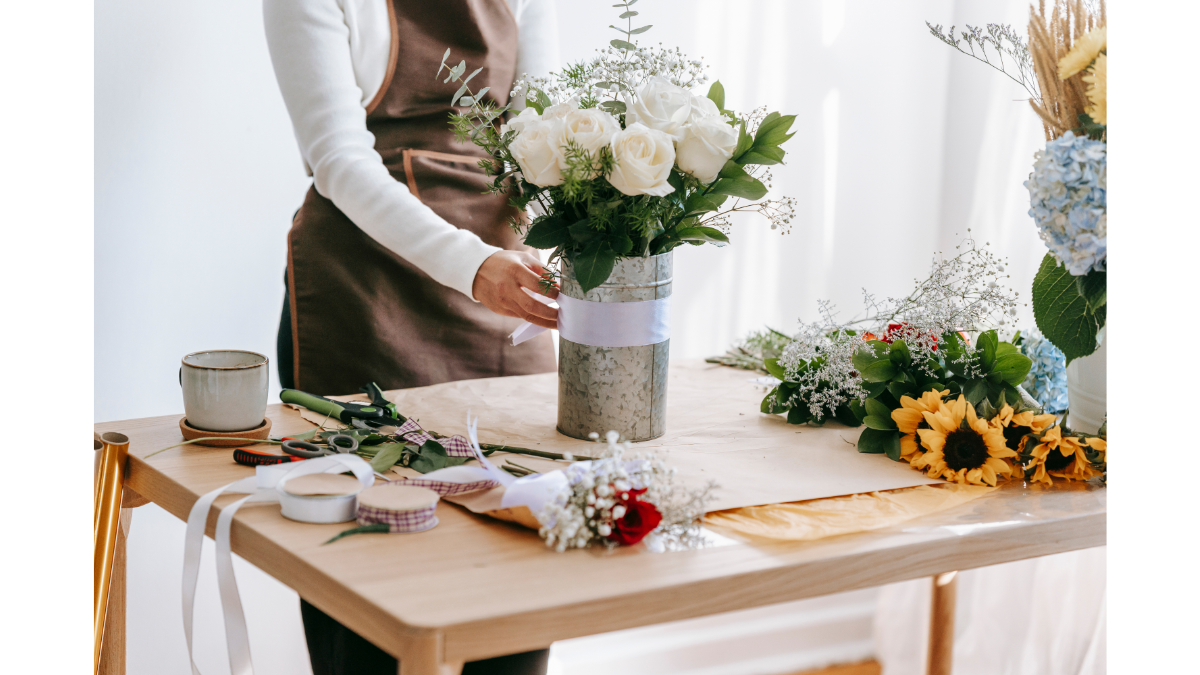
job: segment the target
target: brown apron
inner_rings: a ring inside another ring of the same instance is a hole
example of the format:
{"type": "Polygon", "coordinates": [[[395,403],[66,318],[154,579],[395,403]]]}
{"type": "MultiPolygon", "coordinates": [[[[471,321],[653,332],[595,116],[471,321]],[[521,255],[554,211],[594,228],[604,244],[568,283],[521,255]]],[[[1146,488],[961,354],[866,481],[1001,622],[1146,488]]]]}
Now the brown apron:
{"type": "MultiPolygon", "coordinates": [[[[327,395],[352,393],[371,380],[385,389],[407,388],[463,379],[548,372],[556,369],[549,333],[514,348],[507,337],[521,321],[496,314],[462,294],[439,283],[365,234],[314,187],[310,189],[289,233],[288,273],[296,388],[327,395]]],[[[379,93],[368,107],[367,128],[375,135],[375,146],[392,176],[446,221],[477,234],[484,242],[508,250],[528,250],[505,221],[512,211],[504,195],[485,194],[486,179],[477,162],[488,155],[474,145],[456,143],[449,123],[450,99],[460,84],[434,77],[447,47],[451,47],[451,63],[465,59],[469,70],[484,68],[470,83],[474,92],[489,86],[487,97],[504,106],[515,77],[518,26],[505,0],[388,0],[391,35],[390,65],[379,93]]]]}

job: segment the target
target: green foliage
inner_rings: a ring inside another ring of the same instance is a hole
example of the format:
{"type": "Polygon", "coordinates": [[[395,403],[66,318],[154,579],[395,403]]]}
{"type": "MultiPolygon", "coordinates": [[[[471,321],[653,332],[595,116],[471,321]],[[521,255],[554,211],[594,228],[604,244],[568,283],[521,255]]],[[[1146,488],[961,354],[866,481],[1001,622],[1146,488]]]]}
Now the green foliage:
{"type": "Polygon", "coordinates": [[[1103,274],[1094,278],[1072,276],[1064,266],[1060,266],[1051,254],[1046,254],[1034,279],[1032,290],[1033,307],[1036,324],[1046,338],[1063,352],[1068,364],[1075,359],[1092,354],[1097,349],[1097,335],[1104,326],[1106,317],[1105,290],[1106,281],[1103,274]],[[1081,286],[1088,295],[1081,294],[1081,286]]]}
{"type": "Polygon", "coordinates": [[[730,349],[723,355],[707,358],[706,362],[748,370],[754,370],[767,374],[766,359],[775,360],[777,365],[777,359],[782,353],[785,347],[793,341],[792,337],[774,329],[768,329],[751,333],[744,341],[730,349]]]}
{"type": "MultiPolygon", "coordinates": [[[[886,455],[896,461],[900,461],[900,435],[892,414],[903,397],[919,398],[923,392],[949,390],[951,396],[964,395],[970,403],[991,414],[1007,403],[1020,411],[1022,398],[1017,388],[1026,378],[1033,363],[1011,343],[999,341],[996,330],[981,332],[973,346],[956,333],[942,334],[936,355],[925,363],[918,363],[908,345],[901,339],[890,343],[878,340],[865,341],[851,360],[862,379],[862,398],[831,412],[833,417],[847,426],[866,425],[857,443],[860,452],[886,455]]],[[[762,412],[776,414],[786,413],[789,423],[816,422],[809,410],[809,397],[797,397],[798,383],[788,380],[787,372],[775,359],[767,358],[764,365],[768,373],[783,381],[768,393],[760,407],[762,412]]],[[[819,367],[821,356],[809,363],[804,362],[791,379],[798,379],[808,368],[819,367]]]]}

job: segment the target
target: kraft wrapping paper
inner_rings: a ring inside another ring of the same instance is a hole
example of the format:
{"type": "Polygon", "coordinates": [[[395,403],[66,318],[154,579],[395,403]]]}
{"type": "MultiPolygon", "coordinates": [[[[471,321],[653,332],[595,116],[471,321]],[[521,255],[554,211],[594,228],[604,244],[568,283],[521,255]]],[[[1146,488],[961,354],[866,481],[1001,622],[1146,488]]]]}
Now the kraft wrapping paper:
{"type": "MultiPolygon", "coordinates": [[[[683,484],[699,486],[711,479],[720,485],[709,511],[818,499],[942,483],[880,455],[863,455],[854,447],[862,428],[847,428],[833,421],[822,427],[789,425],[782,417],[758,412],[764,389],[751,382],[752,373],[693,360],[672,363],[668,386],[667,433],[658,439],[634,444],[633,452],[654,451],[676,469],[683,484]]],[[[557,374],[550,374],[471,380],[386,392],[402,414],[416,418],[425,429],[449,435],[466,433],[467,411],[479,417],[478,433],[480,442],[506,444],[554,452],[596,457],[606,445],[573,439],[556,432],[557,374]]],[[[498,467],[510,460],[539,472],[562,468],[563,463],[497,451],[489,457],[498,467]]],[[[415,472],[400,468],[398,475],[417,476],[415,472]]]]}
{"type": "Polygon", "coordinates": [[[802,502],[754,506],[709,513],[705,519],[705,525],[719,532],[772,540],[807,541],[832,536],[873,530],[891,526],[921,516],[955,507],[990,493],[998,488],[945,483],[940,485],[929,485],[884,492],[875,492],[802,502]]]}

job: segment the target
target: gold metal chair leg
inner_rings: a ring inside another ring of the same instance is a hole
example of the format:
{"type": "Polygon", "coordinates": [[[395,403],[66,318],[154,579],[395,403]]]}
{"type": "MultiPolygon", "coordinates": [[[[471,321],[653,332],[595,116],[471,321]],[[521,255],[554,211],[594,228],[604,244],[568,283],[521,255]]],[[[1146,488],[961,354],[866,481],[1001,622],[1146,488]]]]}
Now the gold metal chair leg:
{"type": "Polygon", "coordinates": [[[927,675],[951,675],[952,669],[957,581],[957,571],[939,574],[932,578],[931,612],[927,669],[927,675]]]}
{"type": "MultiPolygon", "coordinates": [[[[104,635],[105,620],[115,556],[120,536],[121,507],[129,440],[124,434],[108,432],[101,436],[98,449],[99,457],[94,486],[94,570],[95,574],[94,657],[94,672],[99,672],[104,635]]],[[[124,558],[122,554],[121,558],[123,578],[124,558]]],[[[124,587],[123,580],[120,585],[123,593],[124,587]]]]}

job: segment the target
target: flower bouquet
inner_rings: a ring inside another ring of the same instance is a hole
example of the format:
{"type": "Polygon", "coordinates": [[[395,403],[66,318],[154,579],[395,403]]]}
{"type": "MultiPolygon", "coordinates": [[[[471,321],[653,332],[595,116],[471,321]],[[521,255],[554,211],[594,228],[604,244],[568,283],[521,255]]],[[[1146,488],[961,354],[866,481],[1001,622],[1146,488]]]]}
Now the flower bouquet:
{"type": "MultiPolygon", "coordinates": [[[[1049,17],[1031,9],[1028,45],[1008,26],[990,24],[985,31],[971,26],[957,37],[953,28],[944,35],[941,26],[928,25],[933,35],[952,47],[1005,73],[1030,93],[1030,104],[1042,121],[1048,144],[1035,154],[1033,171],[1024,185],[1030,191],[1030,212],[1049,250],[1034,278],[1032,292],[1034,316],[1041,333],[1064,354],[1068,367],[1076,359],[1091,355],[1101,348],[1106,320],[1106,189],[1107,114],[1106,87],[1106,9],[1103,0],[1093,5],[1057,0],[1049,17]]],[[[1071,388],[1072,416],[1080,426],[1098,428],[1105,412],[1104,353],[1088,360],[1092,383],[1084,386],[1079,366],[1067,372],[1076,379],[1071,388]]]]}
{"type": "MultiPolygon", "coordinates": [[[[617,428],[626,439],[645,440],[663,434],[669,331],[667,313],[671,287],[671,251],[684,243],[726,245],[733,213],[756,212],[766,217],[773,228],[786,228],[794,210],[791,198],[765,199],[770,185],[770,166],[782,163],[794,116],[758,109],[742,115],[725,107],[724,86],[715,81],[703,97],[691,91],[707,81],[703,64],[668,48],[642,48],[635,43],[651,26],[634,27],[633,1],[617,5],[627,27],[590,61],[576,63],[546,78],[519,78],[510,97],[526,104],[519,114],[472,89],[467,62],[447,66],[448,50],[437,75],[460,84],[451,101],[462,109],[451,121],[460,141],[477,144],[494,159],[480,163],[491,177],[490,190],[508,195],[514,210],[511,223],[529,246],[550,251],[550,261],[559,267],[544,283],[560,286],[560,365],[559,430],[578,439],[597,430],[617,428]]],[[[529,338],[538,330],[521,328],[513,339],[529,338]]]]}

